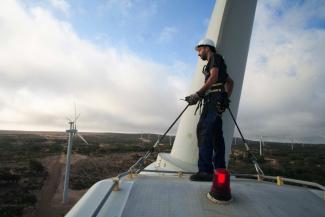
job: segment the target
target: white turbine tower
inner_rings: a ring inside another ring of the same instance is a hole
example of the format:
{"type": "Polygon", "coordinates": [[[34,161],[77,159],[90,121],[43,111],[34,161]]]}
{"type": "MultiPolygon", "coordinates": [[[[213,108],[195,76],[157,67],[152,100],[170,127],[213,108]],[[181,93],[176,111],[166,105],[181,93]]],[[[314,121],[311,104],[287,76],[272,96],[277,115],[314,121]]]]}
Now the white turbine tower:
{"type": "Polygon", "coordinates": [[[84,139],[84,137],[80,134],[78,133],[77,128],[77,124],[76,124],[78,117],[79,119],[80,114],[79,113],[77,117],[76,114],[76,105],[75,107],[75,116],[74,121],[71,121],[69,118],[68,121],[70,127],[69,130],[66,130],[69,136],[68,139],[67,154],[66,167],[64,183],[63,196],[63,203],[67,203],[68,199],[68,193],[69,183],[70,173],[71,157],[71,153],[73,140],[76,135],[84,142],[88,145],[90,144],[84,139]]]}

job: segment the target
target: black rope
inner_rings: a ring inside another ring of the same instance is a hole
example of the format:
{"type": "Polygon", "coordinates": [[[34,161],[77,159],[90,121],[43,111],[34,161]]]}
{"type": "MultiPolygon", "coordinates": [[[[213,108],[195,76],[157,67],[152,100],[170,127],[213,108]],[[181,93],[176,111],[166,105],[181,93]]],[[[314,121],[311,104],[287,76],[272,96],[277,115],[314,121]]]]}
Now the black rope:
{"type": "Polygon", "coordinates": [[[228,107],[228,111],[229,111],[232,118],[242,139],[244,143],[245,149],[246,147],[246,152],[248,153],[248,157],[254,165],[256,172],[257,170],[258,175],[264,175],[264,173],[260,167],[257,161],[257,160],[256,156],[252,153],[251,154],[250,149],[240,129],[238,125],[230,108],[231,107],[228,107]]]}
{"type": "Polygon", "coordinates": [[[244,143],[246,143],[246,142],[245,138],[244,138],[242,133],[236,121],[230,108],[229,106],[228,109],[233,120],[237,128],[244,143]]]}
{"type": "Polygon", "coordinates": [[[163,139],[170,130],[179,119],[187,109],[190,105],[188,104],[179,115],[175,120],[166,131],[161,138],[160,137],[156,143],[156,144],[160,144],[158,143],[163,140],[163,139]]]}
{"type": "MultiPolygon", "coordinates": [[[[146,153],[143,157],[142,157],[134,164],[129,168],[129,171],[133,172],[132,171],[135,167],[139,165],[140,167],[143,166],[144,162],[150,155],[155,149],[164,138],[170,130],[175,124],[187,109],[190,105],[189,103],[178,116],[165,132],[156,142],[146,153]]],[[[143,169],[139,169],[138,172],[141,172],[142,170],[143,169]]]]}

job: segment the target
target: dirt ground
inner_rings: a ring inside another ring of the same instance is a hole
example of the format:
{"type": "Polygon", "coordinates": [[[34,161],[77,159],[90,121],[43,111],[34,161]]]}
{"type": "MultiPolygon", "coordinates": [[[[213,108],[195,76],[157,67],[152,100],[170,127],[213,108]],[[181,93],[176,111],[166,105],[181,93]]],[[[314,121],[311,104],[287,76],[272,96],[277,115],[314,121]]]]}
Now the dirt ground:
{"type": "MultiPolygon", "coordinates": [[[[41,190],[37,196],[38,200],[34,210],[25,215],[25,217],[60,217],[64,216],[81,197],[87,190],[76,191],[74,190],[69,190],[69,195],[68,193],[69,200],[67,204],[63,204],[62,200],[63,196],[63,187],[65,170],[65,166],[66,156],[62,154],[63,155],[52,156],[45,158],[42,162],[45,167],[47,167],[49,174],[41,190]]],[[[71,163],[73,164],[79,160],[87,158],[86,156],[75,154],[72,157],[71,163]]]]}
{"type": "MultiPolygon", "coordinates": [[[[62,154],[60,155],[52,156],[42,159],[42,163],[48,170],[49,174],[43,185],[42,190],[37,194],[38,201],[34,210],[26,210],[26,215],[23,217],[62,217],[72,208],[88,189],[78,190],[73,190],[69,189],[68,197],[69,199],[67,203],[63,205],[63,191],[66,161],[66,155],[62,154]]],[[[82,164],[82,168],[86,168],[88,166],[95,168],[99,167],[107,170],[105,174],[109,177],[112,177],[117,174],[119,170],[125,171],[131,165],[141,156],[145,153],[142,152],[131,152],[127,153],[114,153],[107,157],[88,157],[84,155],[76,154],[72,154],[71,163],[73,166],[74,164],[87,161],[86,164],[82,164]],[[110,164],[114,161],[113,165],[110,164]]],[[[153,161],[157,157],[153,154],[149,160],[153,161]]]]}

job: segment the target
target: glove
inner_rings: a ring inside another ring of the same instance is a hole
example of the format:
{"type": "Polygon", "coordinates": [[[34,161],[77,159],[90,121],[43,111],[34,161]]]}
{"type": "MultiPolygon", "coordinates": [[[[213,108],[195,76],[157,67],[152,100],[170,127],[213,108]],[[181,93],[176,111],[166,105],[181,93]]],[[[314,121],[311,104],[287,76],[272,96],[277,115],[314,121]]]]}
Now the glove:
{"type": "Polygon", "coordinates": [[[185,102],[186,100],[189,104],[190,105],[195,105],[201,98],[198,93],[195,93],[190,95],[186,97],[185,98],[185,102]]]}
{"type": "Polygon", "coordinates": [[[231,101],[230,101],[228,97],[224,97],[223,99],[217,102],[217,109],[219,114],[220,112],[220,114],[224,112],[228,107],[229,109],[229,105],[231,101]]]}

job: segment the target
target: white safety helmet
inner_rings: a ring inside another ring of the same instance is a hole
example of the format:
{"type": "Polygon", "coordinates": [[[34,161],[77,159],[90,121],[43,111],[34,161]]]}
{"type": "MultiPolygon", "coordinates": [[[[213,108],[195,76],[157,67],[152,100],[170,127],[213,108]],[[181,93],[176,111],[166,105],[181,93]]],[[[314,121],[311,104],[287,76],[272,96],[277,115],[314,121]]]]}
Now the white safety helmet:
{"type": "Polygon", "coordinates": [[[198,47],[203,46],[209,46],[214,48],[215,50],[216,46],[213,40],[209,39],[210,38],[206,38],[199,41],[199,42],[195,47],[196,52],[198,49],[198,47]]]}

